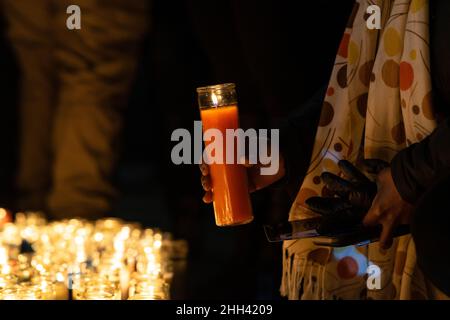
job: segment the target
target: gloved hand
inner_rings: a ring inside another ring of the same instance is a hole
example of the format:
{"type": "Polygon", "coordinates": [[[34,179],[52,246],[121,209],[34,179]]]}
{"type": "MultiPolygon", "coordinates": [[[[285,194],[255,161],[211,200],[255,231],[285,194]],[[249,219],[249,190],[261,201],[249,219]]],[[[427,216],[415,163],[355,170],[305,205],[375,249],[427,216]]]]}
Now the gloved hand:
{"type": "MultiPolygon", "coordinates": [[[[325,172],[321,175],[321,179],[335,197],[312,197],[306,200],[307,206],[312,210],[322,215],[323,219],[318,232],[322,234],[345,231],[361,223],[363,219],[370,207],[377,192],[377,188],[376,183],[371,180],[347,160],[341,160],[337,164],[347,178],[347,180],[329,172],[325,172]]],[[[364,170],[371,174],[376,174],[383,169],[389,166],[387,162],[377,159],[368,159],[363,161],[364,170]]]]}

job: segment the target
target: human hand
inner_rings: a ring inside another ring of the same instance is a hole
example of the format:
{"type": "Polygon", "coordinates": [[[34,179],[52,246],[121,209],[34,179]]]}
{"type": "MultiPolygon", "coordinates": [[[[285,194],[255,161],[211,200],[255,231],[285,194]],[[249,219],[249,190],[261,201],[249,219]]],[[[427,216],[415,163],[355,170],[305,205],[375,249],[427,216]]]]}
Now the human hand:
{"type": "MultiPolygon", "coordinates": [[[[280,154],[279,159],[279,169],[277,173],[273,175],[261,175],[261,167],[266,167],[269,165],[264,165],[260,163],[256,164],[249,164],[247,160],[243,165],[247,171],[249,193],[262,189],[270,185],[284,177],[285,173],[285,169],[284,160],[280,154]]],[[[202,200],[206,203],[211,203],[213,200],[213,194],[211,178],[210,174],[209,165],[203,163],[199,165],[202,174],[201,181],[202,186],[205,192],[202,200]]]]}
{"type": "MultiPolygon", "coordinates": [[[[331,192],[330,197],[312,197],[306,200],[306,205],[312,210],[322,215],[323,219],[319,233],[327,233],[335,231],[339,231],[362,223],[363,218],[370,207],[377,191],[377,185],[347,160],[342,160],[337,163],[346,179],[329,172],[325,172],[320,176],[328,190],[331,192]]],[[[388,165],[386,162],[376,159],[368,159],[363,162],[364,170],[372,174],[377,173],[388,165]]]]}
{"type": "Polygon", "coordinates": [[[393,239],[393,230],[400,224],[409,224],[413,207],[412,205],[403,200],[398,191],[393,180],[390,168],[386,168],[377,175],[376,181],[378,191],[368,212],[363,221],[364,225],[369,226],[380,224],[382,225],[382,232],[380,238],[380,248],[387,249],[392,245],[393,239]]]}

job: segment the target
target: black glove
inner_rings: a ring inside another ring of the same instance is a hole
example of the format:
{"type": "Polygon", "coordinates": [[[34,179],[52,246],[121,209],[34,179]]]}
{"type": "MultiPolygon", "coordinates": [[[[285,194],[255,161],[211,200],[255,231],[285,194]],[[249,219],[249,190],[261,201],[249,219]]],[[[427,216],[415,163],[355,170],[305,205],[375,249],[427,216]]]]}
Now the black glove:
{"type": "MultiPolygon", "coordinates": [[[[330,172],[324,172],[320,177],[334,197],[312,197],[306,200],[307,206],[312,210],[322,215],[323,219],[318,232],[322,234],[337,232],[343,232],[361,223],[364,217],[371,205],[377,191],[377,185],[347,160],[342,160],[337,163],[339,167],[348,179],[344,179],[330,172]]],[[[371,174],[376,174],[383,169],[389,166],[387,162],[376,159],[368,159],[363,161],[363,166],[366,171],[371,174]]]]}

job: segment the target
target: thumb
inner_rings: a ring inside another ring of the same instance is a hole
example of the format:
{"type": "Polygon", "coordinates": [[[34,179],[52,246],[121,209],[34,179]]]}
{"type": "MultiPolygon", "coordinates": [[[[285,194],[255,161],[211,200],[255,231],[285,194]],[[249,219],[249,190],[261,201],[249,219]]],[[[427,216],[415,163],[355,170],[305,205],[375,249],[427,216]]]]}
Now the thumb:
{"type": "Polygon", "coordinates": [[[371,206],[363,220],[363,224],[367,226],[372,226],[378,224],[382,214],[382,211],[377,201],[377,197],[376,196],[371,206]]]}

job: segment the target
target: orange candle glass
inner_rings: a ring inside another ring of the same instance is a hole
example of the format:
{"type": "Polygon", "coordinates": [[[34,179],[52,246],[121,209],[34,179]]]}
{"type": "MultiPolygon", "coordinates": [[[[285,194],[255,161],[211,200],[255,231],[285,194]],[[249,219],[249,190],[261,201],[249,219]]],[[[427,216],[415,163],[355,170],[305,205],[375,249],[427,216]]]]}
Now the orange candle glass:
{"type": "MultiPolygon", "coordinates": [[[[223,163],[213,163],[209,165],[212,184],[213,202],[216,224],[219,226],[229,226],[245,224],[253,221],[253,216],[250,198],[248,188],[248,184],[246,168],[237,162],[236,156],[237,142],[235,137],[234,146],[234,161],[231,165],[226,163],[226,152],[227,148],[226,137],[226,129],[233,129],[235,130],[239,128],[239,122],[237,100],[235,85],[231,83],[198,88],[197,90],[203,129],[204,132],[209,129],[217,129],[222,133],[223,141],[223,150],[215,150],[217,156],[223,158],[223,163]]],[[[204,142],[207,145],[212,142],[204,142]]]]}

